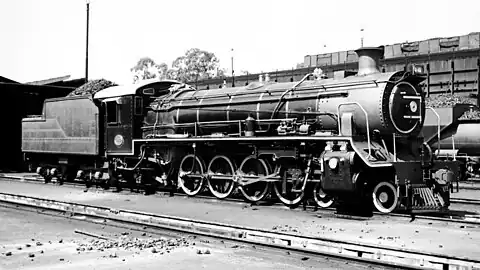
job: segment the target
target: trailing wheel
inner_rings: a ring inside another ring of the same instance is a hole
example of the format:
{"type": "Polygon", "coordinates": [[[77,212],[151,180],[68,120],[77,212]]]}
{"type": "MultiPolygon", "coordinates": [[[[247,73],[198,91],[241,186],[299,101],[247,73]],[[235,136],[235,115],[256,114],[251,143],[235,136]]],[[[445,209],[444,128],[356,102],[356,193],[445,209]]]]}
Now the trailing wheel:
{"type": "Polygon", "coordinates": [[[178,177],[178,183],[181,188],[186,194],[190,196],[194,196],[198,194],[202,190],[203,186],[204,178],[205,166],[203,160],[198,156],[190,154],[183,158],[180,164],[179,172],[178,177]]]}
{"type": "MultiPolygon", "coordinates": [[[[270,170],[267,164],[263,159],[259,159],[254,156],[249,156],[243,160],[240,166],[239,171],[239,175],[242,176],[254,177],[257,178],[266,176],[270,174],[270,170]]],[[[239,186],[239,190],[247,201],[252,203],[260,201],[265,198],[268,193],[269,187],[269,183],[265,181],[260,181],[244,186],[239,186]]]]}
{"type": "Polygon", "coordinates": [[[295,180],[288,176],[287,179],[283,179],[279,181],[273,183],[275,193],[282,203],[289,207],[294,207],[298,205],[304,197],[305,193],[302,187],[304,179],[302,180],[295,180]],[[294,183],[300,181],[300,183],[294,183]]]}
{"type": "Polygon", "coordinates": [[[334,198],[331,196],[327,195],[324,191],[322,187],[321,182],[317,182],[313,190],[313,196],[316,204],[321,208],[327,208],[331,206],[334,202],[334,198]]]}
{"type": "Polygon", "coordinates": [[[209,190],[216,198],[223,199],[228,197],[233,191],[235,186],[234,177],[236,169],[234,163],[227,157],[223,155],[218,155],[213,158],[209,163],[207,171],[209,176],[207,181],[209,190]]]}
{"type": "Polygon", "coordinates": [[[389,213],[393,211],[396,207],[398,203],[398,197],[397,190],[393,184],[389,182],[379,182],[375,187],[372,194],[373,199],[373,203],[376,209],[380,212],[385,213],[389,213]]]}

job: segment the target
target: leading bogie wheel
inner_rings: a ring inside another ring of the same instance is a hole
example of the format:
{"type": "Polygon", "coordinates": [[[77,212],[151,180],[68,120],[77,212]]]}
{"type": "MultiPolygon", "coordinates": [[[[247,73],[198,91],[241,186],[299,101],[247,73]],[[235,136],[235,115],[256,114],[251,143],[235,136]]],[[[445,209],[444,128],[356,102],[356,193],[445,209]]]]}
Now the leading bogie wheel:
{"type": "MultiPolygon", "coordinates": [[[[243,160],[241,164],[239,169],[239,173],[241,176],[258,177],[262,177],[266,176],[270,174],[270,170],[265,160],[256,158],[255,156],[249,156],[243,160]]],[[[269,183],[265,181],[258,181],[260,182],[253,183],[249,185],[243,186],[239,186],[239,190],[242,194],[245,200],[249,202],[254,203],[258,202],[262,200],[267,196],[269,189],[269,183]]]]}
{"type": "Polygon", "coordinates": [[[398,201],[398,195],[396,187],[392,183],[388,182],[379,182],[373,190],[372,195],[373,203],[377,211],[384,213],[390,213],[397,207],[398,201]]]}
{"type": "Polygon", "coordinates": [[[208,166],[207,172],[208,176],[207,181],[208,187],[210,191],[216,198],[223,199],[227,198],[233,191],[235,186],[234,177],[236,170],[234,162],[227,157],[223,155],[216,155],[210,162],[208,166]]]}
{"type": "Polygon", "coordinates": [[[334,202],[334,198],[325,193],[322,187],[321,182],[317,182],[313,190],[313,195],[315,203],[321,208],[327,208],[331,206],[334,202]]]}
{"type": "Polygon", "coordinates": [[[190,196],[194,196],[198,194],[202,190],[204,181],[205,165],[201,157],[191,154],[189,154],[183,158],[180,164],[178,176],[178,183],[180,187],[186,194],[190,196]]]}

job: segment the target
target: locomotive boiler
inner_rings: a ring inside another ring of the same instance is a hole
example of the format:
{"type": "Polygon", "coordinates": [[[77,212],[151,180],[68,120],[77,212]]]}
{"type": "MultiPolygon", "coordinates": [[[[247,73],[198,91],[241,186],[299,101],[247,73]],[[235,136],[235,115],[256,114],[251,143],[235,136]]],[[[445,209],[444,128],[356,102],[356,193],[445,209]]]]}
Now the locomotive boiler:
{"type": "Polygon", "coordinates": [[[219,198],[229,197],[237,185],[239,190],[248,201],[256,202],[265,198],[271,188],[276,196],[286,205],[293,206],[302,201],[308,191],[312,191],[314,200],[320,207],[329,207],[335,199],[341,202],[361,202],[372,203],[380,212],[390,212],[398,207],[423,210],[434,210],[445,209],[449,203],[449,189],[453,176],[448,167],[456,164],[445,163],[433,170],[431,149],[418,136],[422,128],[425,117],[424,95],[418,84],[425,79],[414,72],[404,71],[381,73],[378,68],[378,61],[383,55],[383,48],[362,48],[356,51],[359,57],[358,73],[354,76],[336,76],[330,79],[318,78],[310,81],[313,74],[309,74],[299,81],[290,83],[254,82],[245,87],[239,87],[210,90],[197,90],[192,88],[174,89],[167,95],[159,97],[152,104],[143,128],[144,139],[133,141],[143,156],[149,156],[153,164],[172,164],[178,158],[178,184],[186,193],[193,196],[200,192],[205,182],[212,193],[219,198]]]}
{"type": "Polygon", "coordinates": [[[256,82],[244,87],[207,90],[199,90],[191,89],[178,92],[168,98],[160,98],[154,109],[159,112],[169,114],[168,118],[158,123],[164,128],[171,128],[176,133],[195,133],[195,122],[200,123],[212,122],[212,127],[216,122],[221,128],[198,128],[196,135],[209,134],[216,131],[226,133],[238,131],[238,122],[252,117],[256,123],[256,134],[273,134],[283,128],[272,124],[272,119],[296,119],[297,123],[303,122],[313,123],[312,130],[321,131],[338,131],[338,114],[349,110],[355,124],[356,133],[366,134],[367,130],[379,132],[383,134],[394,134],[416,136],[422,128],[425,112],[425,107],[418,84],[423,79],[417,76],[405,76],[405,73],[380,73],[376,67],[376,60],[383,56],[383,51],[376,48],[364,48],[356,51],[359,55],[359,72],[357,76],[319,80],[306,80],[310,75],[298,82],[286,83],[256,82]]]}

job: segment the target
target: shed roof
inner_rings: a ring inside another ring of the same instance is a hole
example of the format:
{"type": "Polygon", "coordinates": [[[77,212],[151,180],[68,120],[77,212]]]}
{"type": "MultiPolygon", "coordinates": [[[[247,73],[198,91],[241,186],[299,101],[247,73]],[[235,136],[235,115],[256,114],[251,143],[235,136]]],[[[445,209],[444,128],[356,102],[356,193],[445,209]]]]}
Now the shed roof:
{"type": "Polygon", "coordinates": [[[124,96],[129,95],[135,95],[140,88],[146,88],[151,85],[156,85],[160,84],[160,85],[164,84],[168,87],[173,84],[178,84],[181,82],[174,80],[162,80],[154,79],[152,80],[144,80],[140,82],[135,84],[125,85],[113,86],[97,92],[94,96],[95,99],[103,99],[107,98],[124,96]]]}
{"type": "Polygon", "coordinates": [[[24,83],[26,84],[37,85],[46,85],[55,83],[64,81],[70,78],[70,75],[66,75],[64,76],[58,77],[41,80],[29,82],[24,83]]]}

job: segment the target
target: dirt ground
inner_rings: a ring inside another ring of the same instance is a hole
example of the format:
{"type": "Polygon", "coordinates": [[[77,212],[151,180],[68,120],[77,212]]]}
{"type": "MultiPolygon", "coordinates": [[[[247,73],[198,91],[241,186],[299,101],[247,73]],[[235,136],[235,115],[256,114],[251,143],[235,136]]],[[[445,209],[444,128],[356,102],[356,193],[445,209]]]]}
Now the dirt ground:
{"type": "Polygon", "coordinates": [[[284,252],[271,252],[247,246],[215,241],[210,242],[188,237],[172,237],[160,236],[149,233],[95,224],[79,220],[74,220],[0,207],[0,269],[170,269],[174,270],[181,269],[273,269],[361,269],[373,269],[367,266],[321,258],[290,256],[284,252]],[[76,233],[75,230],[106,237],[112,240],[104,240],[76,233]]]}

